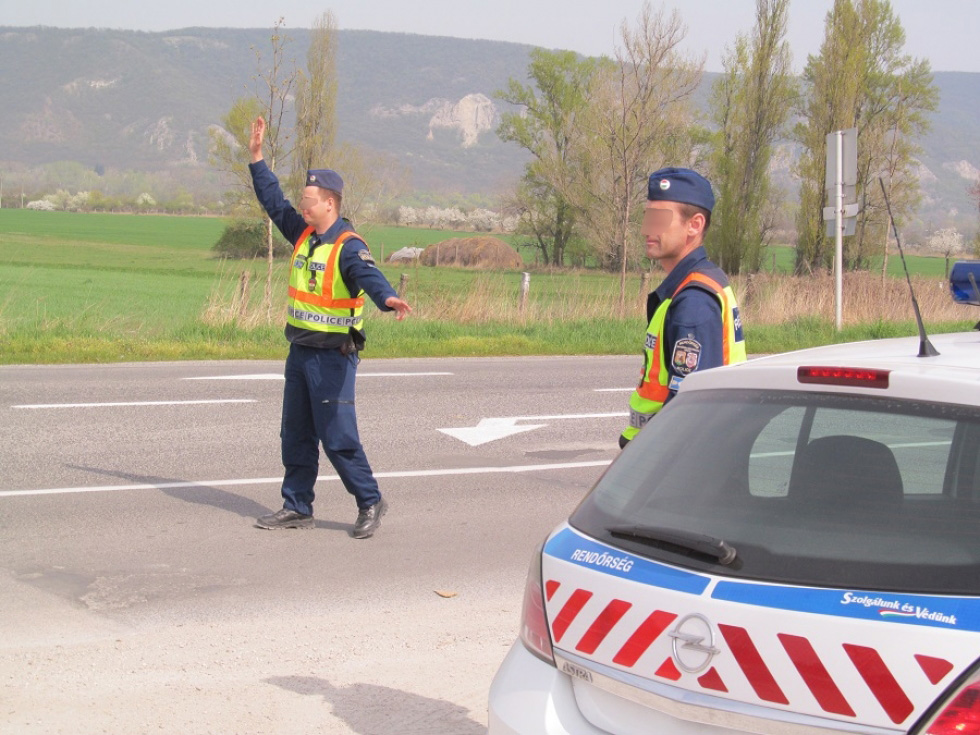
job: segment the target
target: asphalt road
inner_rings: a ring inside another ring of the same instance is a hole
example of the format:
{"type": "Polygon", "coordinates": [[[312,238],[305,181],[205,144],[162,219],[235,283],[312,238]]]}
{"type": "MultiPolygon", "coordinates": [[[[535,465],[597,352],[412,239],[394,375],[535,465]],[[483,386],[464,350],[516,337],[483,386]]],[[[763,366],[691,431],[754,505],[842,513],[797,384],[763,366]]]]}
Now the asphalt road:
{"type": "Polygon", "coordinates": [[[618,451],[616,441],[639,366],[637,357],[383,360],[368,357],[358,371],[358,414],[363,443],[391,507],[376,538],[359,541],[348,536],[357,510],[326,461],[322,461],[313,531],[262,531],[251,526],[255,517],[280,507],[278,434],[283,364],[265,361],[0,368],[0,733],[400,733],[475,735],[485,731],[487,687],[517,630],[524,578],[533,547],[571,510],[618,451]]]}

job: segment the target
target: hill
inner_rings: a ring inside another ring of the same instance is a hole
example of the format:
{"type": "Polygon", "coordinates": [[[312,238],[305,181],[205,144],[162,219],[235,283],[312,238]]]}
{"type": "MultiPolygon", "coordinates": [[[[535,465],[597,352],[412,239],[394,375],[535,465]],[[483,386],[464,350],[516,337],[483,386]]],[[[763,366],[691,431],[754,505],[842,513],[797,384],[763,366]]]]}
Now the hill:
{"type": "MultiPolygon", "coordinates": [[[[159,33],[97,29],[19,28],[0,26],[0,99],[0,167],[30,167],[71,160],[98,171],[112,168],[159,172],[190,180],[207,170],[208,129],[219,122],[235,99],[255,89],[256,50],[269,57],[271,29],[235,29],[191,28],[159,33]]],[[[494,132],[503,104],[493,96],[512,78],[525,80],[531,45],[392,33],[342,30],[338,32],[338,137],[392,154],[410,169],[415,191],[491,195],[505,191],[520,174],[526,156],[516,146],[499,141],[494,132]]],[[[977,214],[965,191],[980,174],[980,131],[975,124],[980,108],[980,73],[935,73],[942,100],[930,134],[923,140],[922,181],[926,197],[922,213],[926,225],[955,224],[972,232],[977,214]]],[[[307,29],[287,29],[286,55],[302,67],[310,37],[307,29]]],[[[707,75],[699,98],[703,103],[715,75],[707,75]]]]}

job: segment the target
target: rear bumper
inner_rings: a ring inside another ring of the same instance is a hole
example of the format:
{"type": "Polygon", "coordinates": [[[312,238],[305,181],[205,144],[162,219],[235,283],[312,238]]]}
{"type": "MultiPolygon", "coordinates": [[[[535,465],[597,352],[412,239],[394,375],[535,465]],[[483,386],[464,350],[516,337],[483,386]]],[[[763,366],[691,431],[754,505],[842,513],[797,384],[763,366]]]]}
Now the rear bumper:
{"type": "Polygon", "coordinates": [[[514,643],[494,677],[489,694],[489,724],[488,735],[608,735],[605,731],[596,728],[583,718],[575,701],[570,677],[528,652],[519,640],[514,643]]]}

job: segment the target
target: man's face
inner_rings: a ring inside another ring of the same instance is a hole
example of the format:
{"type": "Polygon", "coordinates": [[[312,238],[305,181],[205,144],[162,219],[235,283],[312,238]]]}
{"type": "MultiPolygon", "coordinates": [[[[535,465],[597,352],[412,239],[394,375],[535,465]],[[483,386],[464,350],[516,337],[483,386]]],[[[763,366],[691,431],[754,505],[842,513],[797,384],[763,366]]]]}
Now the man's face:
{"type": "Polygon", "coordinates": [[[703,216],[697,215],[685,220],[679,203],[660,201],[647,201],[644,213],[642,232],[645,236],[647,257],[660,261],[662,266],[669,271],[680,260],[700,243],[700,236],[704,225],[703,216]]]}
{"type": "Polygon", "coordinates": [[[332,197],[326,196],[326,192],[318,186],[308,186],[303,189],[303,194],[300,200],[298,209],[307,224],[315,228],[321,225],[330,224],[335,202],[332,197]]]}

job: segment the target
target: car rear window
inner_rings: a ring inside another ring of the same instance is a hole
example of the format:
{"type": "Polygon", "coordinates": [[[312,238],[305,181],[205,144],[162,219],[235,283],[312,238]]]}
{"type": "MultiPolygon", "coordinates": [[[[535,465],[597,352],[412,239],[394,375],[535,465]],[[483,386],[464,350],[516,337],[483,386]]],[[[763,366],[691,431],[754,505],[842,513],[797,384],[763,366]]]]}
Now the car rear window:
{"type": "Polygon", "coordinates": [[[678,395],[626,448],[572,515],[570,524],[593,537],[653,559],[730,576],[795,584],[957,594],[980,594],[980,409],[943,404],[813,392],[709,390],[678,395]],[[679,537],[708,537],[735,549],[735,560],[722,564],[696,547],[672,541],[679,537]],[[624,538],[623,528],[637,528],[637,533],[624,538]]]}

